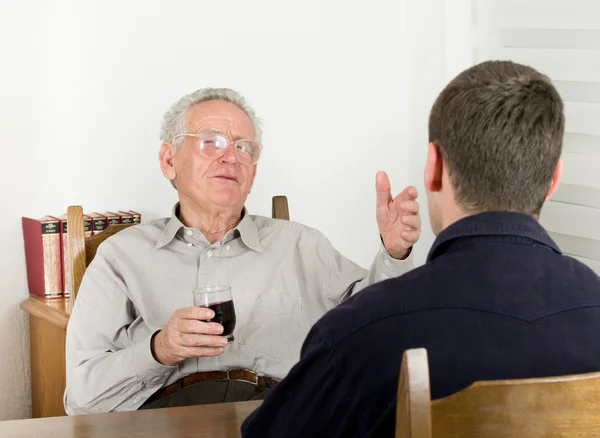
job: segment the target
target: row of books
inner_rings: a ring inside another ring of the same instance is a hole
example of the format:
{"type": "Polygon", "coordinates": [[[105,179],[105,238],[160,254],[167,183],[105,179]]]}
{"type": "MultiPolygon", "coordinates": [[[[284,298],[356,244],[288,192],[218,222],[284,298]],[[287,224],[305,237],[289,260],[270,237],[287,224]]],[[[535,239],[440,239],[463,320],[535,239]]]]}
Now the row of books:
{"type": "MultiPolygon", "coordinates": [[[[46,298],[54,298],[69,297],[71,292],[71,276],[69,272],[69,248],[67,214],[59,216],[45,216],[39,219],[22,217],[22,222],[29,293],[46,298]]],[[[132,210],[126,211],[84,214],[84,232],[86,238],[102,232],[109,226],[113,224],[139,224],[141,220],[141,214],[132,210]]]]}

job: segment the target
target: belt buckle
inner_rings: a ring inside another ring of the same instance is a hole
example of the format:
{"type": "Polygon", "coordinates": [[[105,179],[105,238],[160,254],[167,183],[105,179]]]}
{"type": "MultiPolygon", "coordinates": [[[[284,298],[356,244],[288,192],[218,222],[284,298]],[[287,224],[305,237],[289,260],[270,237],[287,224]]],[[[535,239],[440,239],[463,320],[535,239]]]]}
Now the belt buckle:
{"type": "Polygon", "coordinates": [[[273,389],[276,385],[275,379],[267,376],[264,376],[263,378],[265,383],[265,387],[273,389]]]}
{"type": "Polygon", "coordinates": [[[253,374],[255,377],[254,381],[252,381],[245,379],[233,379],[230,377],[230,373],[231,369],[227,369],[229,370],[226,370],[226,375],[228,380],[236,380],[245,382],[250,383],[254,385],[258,385],[258,375],[255,373],[249,370],[244,369],[242,370],[237,370],[239,371],[243,371],[247,373],[253,374]]]}

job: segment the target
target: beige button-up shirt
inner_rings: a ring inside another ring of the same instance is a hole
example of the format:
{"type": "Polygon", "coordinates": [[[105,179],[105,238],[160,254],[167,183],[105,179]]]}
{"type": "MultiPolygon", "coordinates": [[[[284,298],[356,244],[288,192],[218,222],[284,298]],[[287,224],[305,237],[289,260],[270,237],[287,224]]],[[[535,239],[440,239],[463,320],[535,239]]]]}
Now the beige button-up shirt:
{"type": "Polygon", "coordinates": [[[67,414],[136,410],[157,390],[195,372],[241,368],[252,370],[261,375],[283,378],[297,361],[303,341],[311,326],[329,310],[351,295],[378,281],[403,274],[413,267],[412,258],[402,261],[395,260],[381,247],[368,272],[340,254],[323,234],[316,230],[298,223],[245,214],[238,226],[226,234],[222,241],[211,245],[198,230],[184,226],[176,216],[176,208],[172,217],[152,221],[123,230],[103,243],[86,271],[67,327],[66,348],[66,387],[64,402],[67,414]],[[211,284],[227,284],[231,286],[237,321],[234,333],[235,339],[221,356],[188,359],[176,366],[164,366],[153,358],[150,348],[151,335],[165,326],[174,311],[194,305],[192,293],[198,287],[211,284]]]}

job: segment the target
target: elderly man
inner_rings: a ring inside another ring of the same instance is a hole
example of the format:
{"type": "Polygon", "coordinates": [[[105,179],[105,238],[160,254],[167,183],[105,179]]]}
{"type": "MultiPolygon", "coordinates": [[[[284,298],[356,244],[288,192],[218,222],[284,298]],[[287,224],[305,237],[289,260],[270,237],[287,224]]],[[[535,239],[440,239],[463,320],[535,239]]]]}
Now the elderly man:
{"type": "Polygon", "coordinates": [[[410,251],[420,232],[416,189],[409,187],[392,200],[388,177],[382,172],[377,175],[377,218],[382,246],[368,272],[340,255],[321,232],[297,223],[250,215],[243,206],[254,182],[261,151],[261,131],[255,113],[238,93],[228,89],[202,89],[180,99],[164,116],[159,157],[161,171],[176,187],[179,199],[171,217],[128,228],[102,244],[84,277],[66,332],[67,381],[64,402],[68,414],[121,411],[172,406],[260,399],[283,378],[298,359],[302,342],[313,323],[343,300],[381,279],[398,276],[411,269],[410,251]],[[193,290],[213,283],[230,285],[237,316],[234,341],[228,344],[220,324],[208,321],[216,315],[210,309],[193,306],[193,290]]]}

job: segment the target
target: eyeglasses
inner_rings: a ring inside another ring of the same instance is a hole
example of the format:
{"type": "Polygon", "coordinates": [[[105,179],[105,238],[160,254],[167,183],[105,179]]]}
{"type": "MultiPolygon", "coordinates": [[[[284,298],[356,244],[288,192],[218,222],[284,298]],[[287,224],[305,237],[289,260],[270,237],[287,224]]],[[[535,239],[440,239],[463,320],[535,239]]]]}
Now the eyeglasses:
{"type": "Polygon", "coordinates": [[[260,157],[262,149],[262,145],[252,140],[242,139],[230,142],[227,138],[217,134],[204,133],[198,134],[180,134],[173,137],[173,141],[179,137],[195,137],[201,154],[203,156],[210,159],[218,159],[224,156],[230,144],[233,144],[236,157],[239,163],[246,166],[252,166],[256,164],[260,157]]]}

